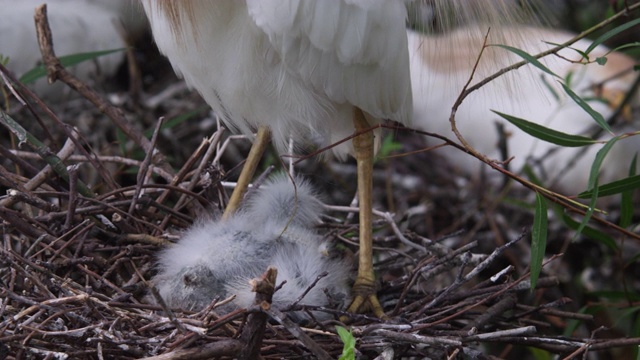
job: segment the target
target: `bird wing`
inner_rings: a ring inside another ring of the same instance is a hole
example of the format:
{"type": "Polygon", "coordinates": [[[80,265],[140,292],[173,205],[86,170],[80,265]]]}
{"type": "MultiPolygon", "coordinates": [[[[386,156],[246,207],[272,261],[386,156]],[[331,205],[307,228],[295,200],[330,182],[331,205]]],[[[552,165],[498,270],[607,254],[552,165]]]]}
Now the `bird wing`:
{"type": "Polygon", "coordinates": [[[408,122],[412,104],[406,30],[406,9],[402,0],[246,0],[249,14],[259,29],[265,33],[288,74],[296,74],[316,91],[325,94],[333,101],[340,103],[349,103],[380,119],[388,118],[404,123],[408,122]]]}

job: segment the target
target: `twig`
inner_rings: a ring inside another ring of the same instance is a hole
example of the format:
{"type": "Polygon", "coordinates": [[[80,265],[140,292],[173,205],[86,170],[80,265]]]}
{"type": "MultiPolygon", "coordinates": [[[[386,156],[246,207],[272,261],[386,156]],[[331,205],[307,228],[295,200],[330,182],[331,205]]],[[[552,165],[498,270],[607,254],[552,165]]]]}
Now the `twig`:
{"type": "Polygon", "coordinates": [[[256,359],[259,357],[261,344],[263,339],[268,316],[262,311],[270,309],[277,276],[277,270],[270,266],[260,279],[255,279],[251,281],[252,289],[256,294],[254,304],[259,307],[260,311],[251,312],[248,316],[246,325],[239,339],[245,344],[238,357],[240,359],[256,359]]]}
{"type": "Polygon", "coordinates": [[[151,151],[147,151],[144,159],[138,171],[136,182],[135,192],[132,198],[129,208],[128,213],[132,215],[135,208],[139,198],[142,193],[142,187],[146,182],[150,174],[149,172],[149,168],[152,162],[154,151],[155,153],[155,147],[161,127],[165,119],[161,117],[157,122],[152,136],[151,143],[151,151]]]}
{"type": "Polygon", "coordinates": [[[301,328],[280,311],[272,307],[266,311],[271,317],[286,328],[288,332],[298,339],[316,358],[323,360],[329,360],[333,358],[321,347],[306,334],[302,330],[301,328]]]}
{"type": "Polygon", "coordinates": [[[230,356],[232,357],[237,355],[243,348],[243,343],[238,340],[229,339],[225,340],[221,340],[217,341],[193,348],[187,349],[177,350],[160,355],[143,358],[143,360],[189,360],[210,359],[215,357],[230,356]]]}

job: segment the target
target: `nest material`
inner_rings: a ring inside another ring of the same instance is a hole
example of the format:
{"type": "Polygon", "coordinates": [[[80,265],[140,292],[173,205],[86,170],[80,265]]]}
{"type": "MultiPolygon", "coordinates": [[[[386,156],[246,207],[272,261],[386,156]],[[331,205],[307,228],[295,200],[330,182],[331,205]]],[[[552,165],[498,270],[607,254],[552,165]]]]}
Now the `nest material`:
{"type": "MultiPolygon", "coordinates": [[[[64,118],[71,119],[73,111],[94,114],[102,112],[127,135],[131,144],[144,150],[144,157],[117,155],[119,147],[108,147],[103,136],[77,130],[14,81],[13,87],[34,106],[10,114],[2,111],[3,124],[17,137],[2,136],[1,186],[12,191],[0,199],[3,247],[0,257],[0,359],[128,359],[139,358],[170,359],[226,357],[261,358],[338,358],[344,349],[334,326],[349,327],[356,341],[356,354],[372,358],[428,357],[433,358],[491,358],[490,354],[515,355],[495,350],[511,346],[530,346],[567,356],[637,344],[640,338],[599,339],[596,332],[570,338],[560,336],[572,320],[591,322],[592,316],[572,311],[571,300],[561,295],[556,276],[543,276],[532,291],[526,266],[519,266],[528,248],[522,241],[527,231],[508,231],[506,241],[497,241],[498,231],[463,231],[435,242],[412,231],[434,236],[434,228],[454,230],[486,220],[493,226],[501,221],[494,208],[462,219],[458,216],[469,212],[452,202],[446,215],[416,205],[422,197],[404,189],[409,176],[395,183],[382,169],[377,173],[399,188],[377,188],[379,205],[389,196],[399,200],[398,215],[414,211],[413,217],[396,217],[382,212],[376,239],[378,259],[376,269],[380,283],[379,296],[390,320],[384,321],[365,315],[347,314],[337,309],[313,309],[333,313],[335,320],[298,325],[269,305],[269,298],[278,285],[273,269],[256,281],[256,306],[218,317],[215,309],[228,299],[213,299],[209,307],[196,313],[149,304],[148,296],[157,296],[149,286],[155,253],[175,239],[194,217],[220,207],[226,202],[221,180],[227,180],[220,161],[227,148],[221,128],[204,140],[186,160],[171,159],[158,143],[159,129],[149,142],[120,111],[54,65],[51,73],[81,92],[94,105],[68,111],[64,118]],[[37,137],[19,130],[42,114],[57,126],[27,126],[37,137]],[[56,154],[36,138],[40,136],[52,148],[61,138],[65,143],[56,154]],[[494,237],[490,250],[478,245],[482,237],[494,237]],[[10,138],[28,146],[28,150],[17,150],[10,138]],[[339,321],[341,315],[350,317],[349,325],[339,321]]],[[[358,231],[347,222],[327,220],[326,233],[348,248],[357,251],[352,234],[358,231]]],[[[436,207],[458,195],[455,176],[445,171],[440,178],[449,176],[438,190],[430,193],[436,207]]],[[[331,171],[351,173],[352,165],[335,165],[331,171]]],[[[289,311],[305,311],[294,303],[289,311]]],[[[523,214],[523,224],[531,219],[523,214]]]]}

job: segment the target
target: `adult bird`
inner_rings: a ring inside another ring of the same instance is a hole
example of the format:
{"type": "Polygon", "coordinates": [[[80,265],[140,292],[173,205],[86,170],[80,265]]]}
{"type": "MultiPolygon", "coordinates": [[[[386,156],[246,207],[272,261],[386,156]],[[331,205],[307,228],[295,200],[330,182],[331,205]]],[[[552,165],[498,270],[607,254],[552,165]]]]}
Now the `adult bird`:
{"type": "MultiPolygon", "coordinates": [[[[491,159],[500,159],[503,155],[498,147],[500,138],[494,123],[503,123],[508,156],[514,156],[509,164],[513,170],[519,171],[528,164],[540,179],[562,191],[573,192],[585,190],[593,162],[603,143],[585,147],[562,147],[534,138],[497,116],[492,109],[531,121],[558,131],[573,134],[589,134],[596,125],[590,114],[568,96],[558,82],[532,66],[528,66],[490,83],[470,95],[456,111],[456,125],[469,144],[491,159]]],[[[516,55],[499,47],[488,47],[477,65],[473,56],[481,41],[470,34],[478,33],[474,28],[462,28],[441,36],[430,36],[412,31],[408,32],[414,102],[414,128],[445,135],[451,133],[451,124],[447,121],[433,121],[433,119],[448,119],[452,106],[461,91],[474,67],[477,80],[497,72],[505,65],[522,60],[516,55]],[[461,46],[443,49],[435,54],[427,50],[439,43],[457,43],[461,46]]],[[[611,117],[628,92],[632,91],[638,75],[633,71],[636,61],[623,53],[613,52],[600,44],[589,53],[590,64],[577,51],[585,52],[591,45],[591,41],[583,39],[558,52],[558,56],[548,56],[539,60],[562,79],[566,79],[566,86],[571,88],[606,119],[611,117]],[[602,66],[594,62],[596,58],[606,56],[607,60],[602,66]]],[[[493,28],[505,36],[498,40],[489,37],[489,42],[506,44],[535,55],[577,36],[566,31],[526,26],[493,28]]],[[[636,136],[618,141],[610,151],[601,168],[600,184],[627,177],[634,155],[640,151],[640,138],[636,136]]],[[[483,163],[461,151],[444,148],[439,151],[450,163],[473,177],[479,177],[483,163]]],[[[638,124],[632,122],[631,108],[622,112],[613,130],[620,133],[637,131],[638,124]]],[[[630,101],[631,106],[640,103],[640,94],[636,94],[630,101]]],[[[604,132],[597,138],[607,140],[611,135],[604,132]]]]}
{"type": "MultiPolygon", "coordinates": [[[[370,129],[387,118],[408,125],[412,108],[412,100],[406,30],[407,11],[403,0],[180,0],[141,0],[149,19],[156,43],[189,85],[197,89],[229,127],[248,134],[259,128],[256,144],[262,144],[270,129],[276,147],[284,151],[289,138],[297,140],[320,136],[329,145],[355,134],[354,138],[333,148],[333,153],[340,157],[353,153],[357,161],[360,234],[359,266],[354,288],[354,300],[348,310],[352,312],[370,309],[379,317],[385,317],[376,296],[372,257],[372,168],[374,149],[374,134],[370,129]]],[[[438,13],[443,20],[452,14],[454,18],[480,13],[485,18],[502,19],[510,1],[435,0],[435,8],[443,10],[438,13]]],[[[225,214],[227,216],[241,195],[241,191],[235,190],[225,214]]],[[[242,173],[236,189],[242,189],[246,178],[242,173]]],[[[250,173],[249,160],[253,158],[251,154],[243,170],[250,173]]]]}
{"type": "Polygon", "coordinates": [[[412,107],[407,38],[405,30],[406,10],[404,3],[398,0],[325,1],[250,0],[210,1],[186,0],[179,1],[143,0],[144,9],[148,16],[157,45],[187,82],[198,90],[229,127],[249,134],[259,127],[264,134],[269,128],[277,149],[285,150],[288,139],[308,138],[312,134],[322,136],[329,144],[347,138],[355,132],[361,135],[332,149],[335,155],[342,157],[352,152],[357,159],[360,212],[360,249],[358,274],[354,287],[354,301],[349,310],[356,311],[367,305],[379,316],[384,315],[375,295],[375,282],[372,261],[371,197],[374,136],[369,128],[387,118],[407,124],[412,107]]]}

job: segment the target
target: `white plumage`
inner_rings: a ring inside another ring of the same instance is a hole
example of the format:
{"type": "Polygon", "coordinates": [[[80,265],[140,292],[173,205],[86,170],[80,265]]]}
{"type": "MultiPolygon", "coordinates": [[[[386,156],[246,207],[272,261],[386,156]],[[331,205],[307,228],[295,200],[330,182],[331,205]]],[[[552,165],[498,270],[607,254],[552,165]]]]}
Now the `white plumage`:
{"type": "MultiPolygon", "coordinates": [[[[175,245],[161,253],[158,263],[159,274],[153,280],[164,300],[172,307],[200,310],[217,298],[221,300],[231,295],[237,295],[232,303],[221,308],[220,312],[227,312],[239,307],[244,308],[251,306],[256,295],[251,291],[250,280],[259,277],[270,265],[278,269],[277,283],[287,282],[274,296],[273,305],[281,309],[291,304],[324,272],[329,273],[302,299],[301,304],[324,306],[329,305],[329,298],[343,306],[349,299],[348,284],[350,269],[347,263],[329,258],[325,251],[330,245],[312,228],[319,224],[322,205],[310,185],[302,180],[296,180],[297,192],[287,176],[280,176],[263,186],[250,198],[249,203],[226,221],[214,220],[202,220],[193,225],[175,245]]],[[[327,318],[326,313],[316,312],[318,318],[327,318]]]]}
{"type": "MultiPolygon", "coordinates": [[[[511,162],[511,169],[518,171],[528,162],[548,184],[573,193],[585,190],[593,158],[602,145],[594,145],[587,148],[563,148],[534,138],[494,114],[491,109],[526,119],[565,133],[579,134],[593,127],[596,123],[587,113],[566,95],[556,80],[547,75],[542,79],[541,71],[529,66],[490,83],[467,97],[456,113],[456,124],[461,133],[472,146],[492,159],[500,159],[495,121],[505,124],[509,153],[515,157],[511,162]],[[578,157],[573,167],[567,167],[578,157]],[[557,99],[547,86],[553,89],[557,99]]],[[[440,37],[427,36],[409,31],[412,84],[414,96],[414,124],[417,128],[454,138],[449,121],[452,106],[469,76],[483,40],[471,35],[479,32],[474,28],[465,28],[440,37]],[[438,52],[429,51],[430,48],[440,48],[438,52]],[[459,44],[452,47],[443,44],[459,44]]],[[[607,119],[613,112],[616,104],[607,104],[606,101],[620,101],[630,89],[636,76],[631,70],[635,62],[626,55],[615,52],[608,55],[608,61],[604,67],[597,64],[581,65],[550,56],[540,60],[562,78],[571,79],[569,85],[579,95],[590,100],[589,104],[607,119]],[[602,94],[596,93],[595,86],[603,82],[602,94]]],[[[501,38],[490,37],[489,43],[510,45],[534,54],[553,47],[545,42],[562,43],[575,36],[564,31],[527,27],[516,28],[493,28],[491,34],[502,34],[501,38]]],[[[625,177],[634,154],[640,151],[640,139],[636,136],[618,142],[610,152],[602,167],[601,183],[625,177]]],[[[473,80],[478,81],[507,65],[522,59],[502,48],[488,47],[473,80]]],[[[466,173],[477,176],[482,165],[480,161],[456,149],[443,148],[439,151],[453,164],[466,173]]],[[[581,56],[570,48],[559,51],[563,58],[579,61],[581,56]]],[[[584,51],[592,43],[587,40],[581,40],[571,46],[584,51]]],[[[590,55],[591,60],[608,52],[607,48],[599,46],[590,55]]],[[[629,131],[638,125],[628,123],[618,129],[619,133],[629,131]]],[[[606,133],[601,136],[606,140],[610,136],[606,133]]],[[[633,103],[637,103],[640,99],[636,96],[633,103]]]]}
{"type": "MultiPolygon", "coordinates": [[[[197,89],[228,125],[245,133],[251,133],[261,125],[269,125],[275,143],[283,152],[290,137],[299,142],[319,134],[327,144],[352,136],[354,107],[358,107],[366,113],[371,125],[388,118],[407,124],[411,110],[411,95],[405,27],[406,9],[401,0],[321,0],[309,1],[281,0],[217,1],[213,7],[210,1],[193,1],[170,2],[143,1],[158,46],[188,83],[197,89]]],[[[351,151],[350,145],[336,147],[335,153],[342,155],[351,151]]]]}

